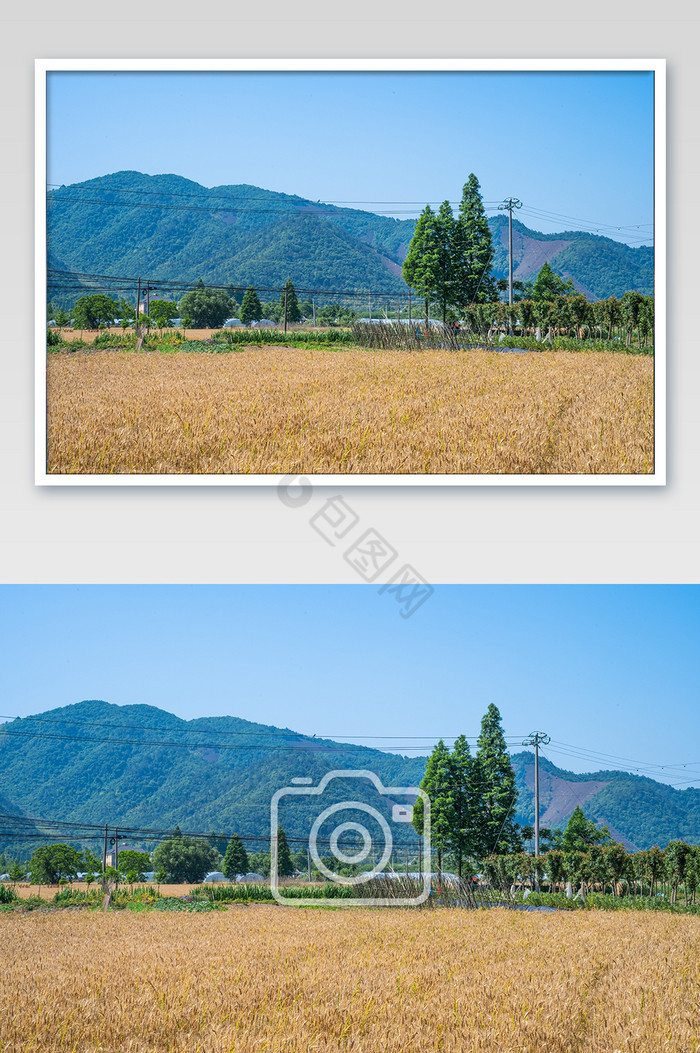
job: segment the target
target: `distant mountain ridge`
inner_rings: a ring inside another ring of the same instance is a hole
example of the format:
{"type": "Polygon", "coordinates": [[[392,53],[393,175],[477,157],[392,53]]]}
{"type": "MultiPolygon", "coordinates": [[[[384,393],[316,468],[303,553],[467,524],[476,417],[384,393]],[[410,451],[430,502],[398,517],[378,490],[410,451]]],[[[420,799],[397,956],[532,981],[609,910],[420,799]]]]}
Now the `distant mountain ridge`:
{"type": "MultiPolygon", "coordinates": [[[[156,707],[141,705],[119,706],[94,699],[0,725],[0,815],[152,828],[175,828],[205,831],[235,830],[244,835],[265,835],[269,829],[271,796],[300,775],[318,785],[325,774],[336,769],[368,769],[379,775],[385,787],[418,785],[425,771],[426,757],[409,758],[368,747],[337,743],[229,716],[203,717],[187,721],[156,707]]],[[[578,804],[587,816],[609,826],[612,834],[632,849],[665,844],[676,837],[700,844],[700,789],[678,790],[650,779],[617,771],[576,774],[559,769],[545,757],[540,758],[541,825],[562,828],[578,804]]],[[[534,756],[522,751],[511,758],[520,795],[515,816],[522,825],[534,823],[534,756]]],[[[309,799],[300,815],[299,826],[288,833],[305,837],[318,810],[318,800],[309,799]]],[[[13,841],[0,822],[0,850],[13,841]]],[[[367,803],[377,805],[377,794],[361,790],[367,803]]],[[[408,829],[400,836],[411,839],[408,829]]]]}
{"type": "MultiPolygon", "coordinates": [[[[50,265],[83,273],[168,280],[276,289],[290,277],[297,287],[337,294],[367,290],[377,294],[407,292],[400,271],[416,222],[317,202],[244,184],[209,188],[174,174],[154,175],[122,171],[50,191],[47,196],[47,234],[50,265]]],[[[574,231],[553,235],[540,234],[513,220],[515,279],[532,280],[545,261],[593,300],[622,294],[630,288],[649,295],[653,290],[653,248],[634,248],[601,236],[574,231]]],[[[499,215],[489,220],[495,248],[494,274],[499,278],[508,277],[507,217],[499,215]]],[[[63,295],[57,290],[52,300],[57,304],[63,295]]]]}

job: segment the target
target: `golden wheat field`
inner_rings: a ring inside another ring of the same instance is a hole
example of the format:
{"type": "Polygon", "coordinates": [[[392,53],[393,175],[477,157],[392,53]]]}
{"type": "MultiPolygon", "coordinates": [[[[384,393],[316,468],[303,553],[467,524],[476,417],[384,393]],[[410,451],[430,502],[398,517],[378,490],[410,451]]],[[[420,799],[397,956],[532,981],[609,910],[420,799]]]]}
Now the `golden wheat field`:
{"type": "Polygon", "coordinates": [[[700,920],[695,917],[631,912],[526,914],[506,911],[323,910],[256,905],[203,915],[70,912],[12,914],[2,917],[3,962],[0,971],[0,1049],[5,1053],[186,1051],[190,1053],[307,1053],[311,1051],[354,1051],[358,1053],[619,1053],[691,1053],[700,1047],[700,920]]]}
{"type": "Polygon", "coordinates": [[[478,350],[459,354],[438,350],[415,353],[353,349],[336,352],[283,347],[261,347],[223,355],[184,353],[58,353],[47,356],[47,471],[58,474],[592,474],[640,474],[654,471],[653,359],[619,354],[548,352],[513,355],[478,350]]]}

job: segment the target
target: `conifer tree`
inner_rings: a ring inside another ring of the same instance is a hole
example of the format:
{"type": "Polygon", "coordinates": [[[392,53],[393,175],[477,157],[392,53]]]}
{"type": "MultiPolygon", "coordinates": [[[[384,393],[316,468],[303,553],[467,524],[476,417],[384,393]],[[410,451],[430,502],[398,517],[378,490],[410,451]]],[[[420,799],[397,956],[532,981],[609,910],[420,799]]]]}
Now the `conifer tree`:
{"type": "Polygon", "coordinates": [[[586,819],[581,808],[577,805],[568,822],[562,838],[562,848],[566,851],[585,851],[592,845],[598,845],[612,841],[607,827],[598,828],[592,820],[586,819]]]}
{"type": "Polygon", "coordinates": [[[449,760],[450,784],[450,847],[457,859],[457,872],[461,878],[465,856],[481,856],[482,831],[484,824],[484,813],[481,790],[481,773],[477,761],[471,754],[468,742],[465,736],[461,735],[456,739],[449,760]]]}
{"type": "Polygon", "coordinates": [[[252,321],[262,319],[262,308],[259,298],[255,289],[251,286],[245,292],[239,313],[240,320],[244,325],[248,325],[252,321]]]}
{"type": "Polygon", "coordinates": [[[230,840],[225,853],[222,865],[222,870],[225,876],[230,879],[235,879],[236,875],[248,873],[250,867],[248,855],[239,836],[235,833],[230,840]]]}
{"type": "Polygon", "coordinates": [[[455,231],[456,279],[459,285],[459,299],[462,304],[495,302],[498,298],[497,286],[492,272],[494,253],[491,233],[483,206],[479,181],[472,172],[464,186],[459,211],[459,216],[455,231]]]}
{"type": "Polygon", "coordinates": [[[442,320],[445,325],[448,307],[455,304],[458,300],[457,267],[457,255],[458,245],[456,236],[458,228],[449,201],[445,200],[441,206],[436,218],[436,231],[437,235],[436,254],[436,266],[439,283],[436,293],[436,297],[442,308],[442,320]]]}
{"type": "Polygon", "coordinates": [[[517,825],[512,817],[514,812],[518,794],[515,782],[515,775],[508,754],[498,708],[491,703],[482,721],[476,758],[480,768],[485,815],[482,850],[486,854],[516,852],[522,847],[517,825]]]}
{"type": "Polygon", "coordinates": [[[446,199],[436,215],[427,205],[419,217],[402,272],[405,281],[425,298],[425,323],[427,328],[429,302],[434,299],[440,304],[443,323],[445,323],[448,308],[459,301],[459,286],[457,280],[457,225],[450,204],[446,199]]]}
{"type": "Polygon", "coordinates": [[[277,872],[278,876],[283,877],[292,876],[294,873],[294,868],[289,847],[284,830],[279,825],[277,833],[277,872]]]}
{"type": "Polygon", "coordinates": [[[435,297],[439,277],[437,251],[438,238],[437,219],[430,206],[426,205],[417,222],[402,270],[403,277],[407,284],[422,296],[425,302],[425,326],[428,327],[429,309],[430,300],[435,297]]]}
{"type": "Polygon", "coordinates": [[[288,279],[280,295],[280,304],[284,313],[285,297],[285,289],[286,291],[286,314],[287,322],[294,323],[301,320],[301,313],[295,288],[291,280],[292,279],[288,279]]]}
{"type": "Polygon", "coordinates": [[[537,275],[533,284],[533,298],[536,302],[544,300],[554,300],[559,296],[565,296],[574,291],[573,282],[569,279],[564,279],[553,271],[546,260],[537,275]]]}
{"type": "MultiPolygon", "coordinates": [[[[453,773],[451,769],[449,750],[441,739],[428,758],[425,774],[420,786],[430,798],[430,826],[431,846],[437,849],[437,864],[438,872],[442,871],[442,852],[450,847],[453,819],[451,798],[453,773]]],[[[422,835],[424,830],[424,811],[422,798],[417,798],[413,810],[413,825],[417,832],[422,835]]]]}

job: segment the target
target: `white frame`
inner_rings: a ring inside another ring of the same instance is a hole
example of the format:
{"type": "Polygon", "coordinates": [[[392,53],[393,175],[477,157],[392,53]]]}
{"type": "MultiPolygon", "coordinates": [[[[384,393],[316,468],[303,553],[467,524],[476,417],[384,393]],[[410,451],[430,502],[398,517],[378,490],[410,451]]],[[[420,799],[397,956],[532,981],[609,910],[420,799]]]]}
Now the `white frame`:
{"type": "Polygon", "coordinates": [[[662,59],[370,59],[348,59],[35,59],[35,484],[57,486],[114,485],[222,486],[279,485],[280,475],[49,475],[46,470],[46,358],[45,325],[46,283],[46,142],[47,120],[46,93],[47,73],[57,71],[381,71],[645,71],[654,73],[654,240],[655,346],[654,369],[654,474],[645,475],[576,475],[386,474],[317,475],[309,477],[316,485],[337,486],[427,486],[499,485],[657,486],[666,484],[666,61],[662,59]]]}

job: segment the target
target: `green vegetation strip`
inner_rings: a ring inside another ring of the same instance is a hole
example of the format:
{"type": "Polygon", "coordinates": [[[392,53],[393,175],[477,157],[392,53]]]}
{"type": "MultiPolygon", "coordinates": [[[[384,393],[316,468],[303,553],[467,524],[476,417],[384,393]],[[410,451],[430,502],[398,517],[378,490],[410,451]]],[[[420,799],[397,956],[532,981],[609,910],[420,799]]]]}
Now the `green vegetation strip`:
{"type": "MultiPolygon", "coordinates": [[[[202,913],[226,909],[226,904],[237,903],[275,902],[268,884],[241,884],[197,885],[185,897],[162,896],[155,886],[140,886],[133,889],[120,889],[112,893],[109,909],[128,910],[136,913],[148,911],[202,913]]],[[[526,895],[521,891],[516,894],[514,902],[532,907],[543,906],[564,910],[641,911],[659,911],[676,914],[700,915],[700,904],[673,903],[665,895],[649,896],[610,895],[595,892],[568,898],[565,893],[530,892],[526,895]]],[[[65,888],[48,900],[36,895],[25,898],[19,896],[11,886],[0,884],[0,913],[67,908],[102,909],[103,892],[99,886],[89,891],[65,888]]],[[[300,904],[314,905],[312,901],[355,898],[357,887],[334,884],[309,886],[293,885],[284,887],[285,898],[298,900],[300,904]]],[[[434,895],[431,906],[439,906],[440,895],[434,895]]]]}
{"type": "Polygon", "coordinates": [[[673,903],[664,895],[660,894],[654,897],[622,895],[618,896],[593,892],[581,897],[573,896],[569,898],[562,892],[553,893],[533,892],[526,896],[521,893],[517,895],[516,902],[530,906],[545,906],[568,910],[596,910],[613,911],[624,910],[647,911],[660,911],[676,914],[700,914],[700,904],[673,903]]]}
{"type": "MultiPolygon", "coordinates": [[[[471,343],[451,337],[447,341],[437,333],[409,341],[403,334],[392,335],[389,340],[381,340],[381,326],[377,330],[365,339],[355,331],[332,329],[315,332],[291,331],[286,334],[275,329],[214,332],[207,340],[187,340],[178,332],[165,335],[151,335],[144,342],[141,351],[162,353],[189,352],[212,354],[241,353],[248,347],[276,345],[307,350],[321,348],[337,350],[360,346],[369,350],[422,350],[445,349],[454,351],[487,350],[506,353],[511,349],[530,351],[606,352],[622,354],[654,356],[654,346],[626,346],[622,340],[576,339],[555,335],[551,341],[539,342],[531,336],[509,336],[491,344],[485,339],[471,343]]],[[[136,337],[132,334],[101,333],[91,342],[80,338],[69,341],[63,339],[56,330],[47,330],[47,350],[51,352],[97,350],[109,350],[134,353],[136,349],[136,337]]]]}

